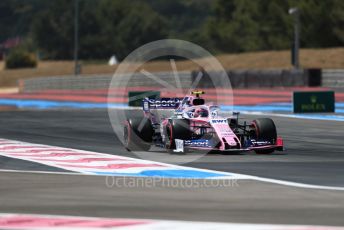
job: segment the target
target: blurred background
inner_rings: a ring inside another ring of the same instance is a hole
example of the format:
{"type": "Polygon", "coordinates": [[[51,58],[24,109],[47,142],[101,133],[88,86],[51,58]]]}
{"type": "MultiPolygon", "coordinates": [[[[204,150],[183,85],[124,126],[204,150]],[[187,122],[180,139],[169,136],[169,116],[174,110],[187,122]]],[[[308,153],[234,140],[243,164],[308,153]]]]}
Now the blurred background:
{"type": "MultiPolygon", "coordinates": [[[[115,61],[120,61],[136,48],[151,41],[168,38],[183,39],[197,44],[215,54],[226,69],[265,68],[292,68],[291,51],[294,46],[295,16],[288,13],[289,9],[295,7],[299,10],[300,65],[304,68],[343,68],[344,64],[344,22],[344,2],[340,0],[290,0],[286,1],[270,0],[230,0],[136,0],[132,1],[116,0],[54,0],[50,1],[40,0],[1,0],[0,5],[0,54],[1,62],[0,87],[16,86],[18,79],[42,76],[68,75],[75,73],[75,64],[72,60],[77,56],[79,67],[78,72],[85,74],[106,73],[113,73],[116,66],[108,66],[108,60],[115,55],[115,61]],[[25,67],[34,67],[30,69],[14,71],[9,70],[25,67]]],[[[149,68],[153,71],[163,71],[171,67],[160,63],[149,68]]],[[[191,70],[197,68],[184,62],[178,64],[179,70],[191,70]]]]}
{"type": "MultiPolygon", "coordinates": [[[[337,103],[343,99],[342,89],[344,85],[344,2],[340,0],[303,0],[299,1],[259,0],[254,1],[248,0],[136,0],[132,1],[116,0],[51,0],[2,0],[0,4],[0,56],[1,60],[0,71],[1,105],[39,107],[40,105],[23,100],[36,99],[52,101],[105,102],[107,90],[112,76],[118,65],[126,56],[139,47],[150,42],[162,39],[181,39],[192,42],[210,51],[220,62],[226,70],[234,89],[235,105],[278,102],[291,102],[292,92],[296,90],[310,90],[306,87],[318,87],[312,90],[335,90],[337,103]],[[90,96],[89,90],[99,90],[93,93],[93,98],[73,98],[64,96],[72,94],[67,90],[88,90],[77,94],[90,96]],[[241,90],[248,88],[260,88],[266,93],[241,90]],[[268,98],[259,99],[263,94],[268,94],[268,98]],[[253,97],[239,98],[249,93],[253,97]],[[37,93],[49,93],[50,97],[37,93]]],[[[176,57],[176,67],[186,89],[203,68],[190,61],[176,57]]],[[[143,67],[166,81],[173,83],[171,64],[167,57],[145,63],[143,67]]],[[[145,76],[138,76],[133,81],[131,86],[151,86],[153,90],[162,85],[148,81],[145,76]]],[[[212,87],[205,73],[200,87],[212,87]]],[[[290,104],[284,110],[291,111],[290,104]]]]}

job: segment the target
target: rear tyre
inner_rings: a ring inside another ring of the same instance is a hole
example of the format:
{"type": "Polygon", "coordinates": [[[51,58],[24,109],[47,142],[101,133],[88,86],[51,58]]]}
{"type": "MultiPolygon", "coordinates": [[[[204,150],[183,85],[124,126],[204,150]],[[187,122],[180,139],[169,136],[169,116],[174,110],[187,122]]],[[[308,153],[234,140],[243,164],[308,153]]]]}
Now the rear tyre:
{"type": "Polygon", "coordinates": [[[175,139],[187,140],[191,139],[190,123],[188,119],[171,119],[166,126],[165,146],[167,150],[167,151],[171,152],[176,147],[175,144],[175,139]]]}
{"type": "MultiPolygon", "coordinates": [[[[272,119],[268,118],[261,118],[254,120],[252,123],[253,129],[254,127],[255,138],[258,140],[271,142],[271,144],[275,144],[277,139],[277,134],[276,127],[272,119]]],[[[274,149],[267,149],[263,150],[256,150],[254,151],[258,154],[268,154],[274,152],[274,149]]]]}
{"type": "Polygon", "coordinates": [[[144,117],[144,118],[139,119],[131,118],[126,121],[124,126],[123,135],[124,142],[125,148],[129,151],[148,151],[150,147],[150,143],[152,142],[152,139],[154,132],[152,125],[149,119],[148,119],[144,117]]]}

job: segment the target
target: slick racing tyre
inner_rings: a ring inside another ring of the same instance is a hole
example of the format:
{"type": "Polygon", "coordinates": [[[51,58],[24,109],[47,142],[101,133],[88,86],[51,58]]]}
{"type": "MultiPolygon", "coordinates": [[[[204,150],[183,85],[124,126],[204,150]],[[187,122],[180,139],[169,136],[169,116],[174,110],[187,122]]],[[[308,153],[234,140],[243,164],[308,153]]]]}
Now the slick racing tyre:
{"type": "Polygon", "coordinates": [[[150,147],[150,143],[151,144],[154,131],[151,123],[149,119],[145,118],[129,118],[125,123],[123,132],[123,136],[125,148],[129,151],[148,151],[150,147]]]}
{"type": "Polygon", "coordinates": [[[171,119],[166,126],[165,131],[165,146],[168,151],[175,149],[175,139],[187,140],[191,139],[190,122],[188,119],[171,119]]]}
{"type": "MultiPolygon", "coordinates": [[[[272,119],[268,118],[261,118],[254,120],[252,123],[255,133],[255,138],[260,141],[268,141],[272,143],[270,144],[275,144],[277,139],[277,134],[276,127],[272,119]]],[[[274,152],[274,149],[263,149],[261,150],[255,150],[256,153],[263,154],[268,154],[274,152]]]]}

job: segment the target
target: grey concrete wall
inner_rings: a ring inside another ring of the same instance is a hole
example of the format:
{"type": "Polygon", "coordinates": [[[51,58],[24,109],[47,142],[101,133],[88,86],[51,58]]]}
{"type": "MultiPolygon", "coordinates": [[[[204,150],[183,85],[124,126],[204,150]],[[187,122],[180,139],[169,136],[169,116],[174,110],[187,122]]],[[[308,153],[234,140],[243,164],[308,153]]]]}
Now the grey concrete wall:
{"type": "MultiPolygon", "coordinates": [[[[307,71],[301,70],[288,70],[278,69],[276,70],[228,70],[227,74],[231,82],[233,88],[250,88],[273,87],[285,87],[300,86],[304,86],[308,85],[308,78],[307,71]]],[[[208,74],[204,73],[202,78],[201,83],[203,87],[212,87],[212,83],[208,74]]],[[[198,71],[193,71],[192,74],[192,79],[194,80],[198,74],[198,71]]],[[[216,77],[217,72],[210,74],[214,77],[216,77]]]]}
{"type": "MultiPolygon", "coordinates": [[[[56,89],[73,90],[101,89],[105,89],[109,87],[113,76],[111,75],[104,75],[98,74],[100,75],[64,76],[59,76],[45,77],[22,80],[21,79],[19,83],[21,92],[31,92],[56,89]]],[[[119,86],[123,87],[128,86],[145,86],[162,87],[162,85],[143,74],[137,73],[138,74],[131,75],[128,74],[129,81],[126,85],[122,82],[117,82],[119,86]]],[[[171,85],[176,86],[176,81],[173,73],[167,72],[162,72],[158,73],[153,73],[155,77],[171,85]]],[[[179,72],[178,74],[180,82],[183,87],[187,88],[191,86],[191,76],[189,72],[179,72]]]]}
{"type": "Polygon", "coordinates": [[[344,69],[323,69],[322,72],[322,80],[323,86],[330,87],[344,87],[344,69]]]}
{"type": "MultiPolygon", "coordinates": [[[[277,87],[308,86],[310,82],[309,70],[289,70],[277,69],[275,70],[230,70],[227,72],[233,88],[244,88],[277,87]]],[[[105,89],[109,87],[113,75],[100,74],[98,75],[66,76],[45,77],[23,80],[19,82],[21,92],[31,92],[55,89],[75,90],[100,89],[105,89]]],[[[119,87],[134,86],[139,86],[166,87],[161,84],[161,81],[173,86],[177,85],[176,80],[172,72],[161,72],[157,73],[154,73],[155,78],[159,78],[159,81],[152,79],[141,73],[130,74],[130,80],[127,85],[123,82],[117,82],[119,87]]],[[[180,82],[183,88],[189,88],[198,75],[198,71],[194,71],[192,72],[178,72],[180,82]]],[[[213,87],[213,83],[208,73],[204,73],[198,87],[201,88],[209,88],[213,87]]],[[[224,74],[220,72],[213,72],[212,76],[216,77],[217,74],[224,74]]]]}

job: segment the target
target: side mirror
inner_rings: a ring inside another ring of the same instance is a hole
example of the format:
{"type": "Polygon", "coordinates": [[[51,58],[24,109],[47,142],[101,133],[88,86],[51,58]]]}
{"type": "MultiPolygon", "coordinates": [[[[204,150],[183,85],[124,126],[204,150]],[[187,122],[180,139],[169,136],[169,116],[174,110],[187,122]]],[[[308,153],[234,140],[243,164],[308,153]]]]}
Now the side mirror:
{"type": "Polygon", "coordinates": [[[240,114],[240,112],[233,112],[233,116],[239,116],[240,114]]]}

